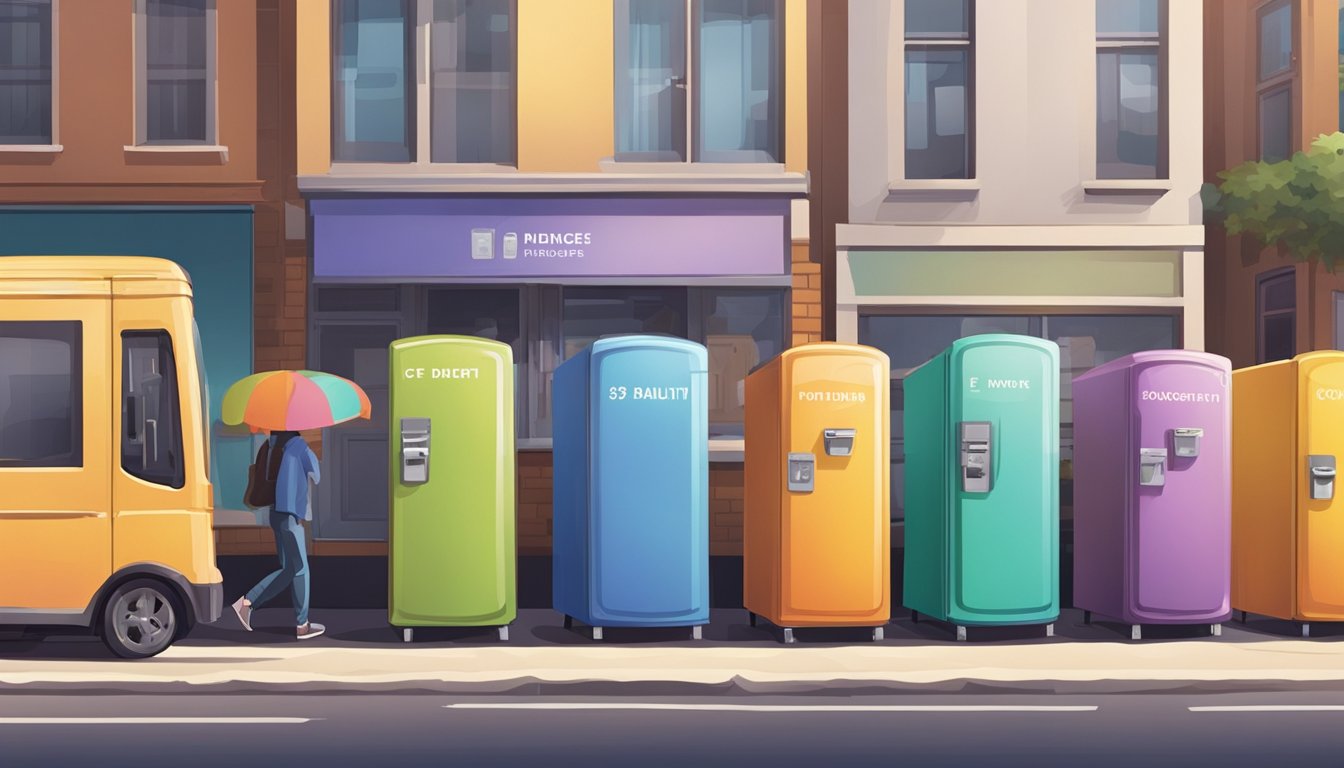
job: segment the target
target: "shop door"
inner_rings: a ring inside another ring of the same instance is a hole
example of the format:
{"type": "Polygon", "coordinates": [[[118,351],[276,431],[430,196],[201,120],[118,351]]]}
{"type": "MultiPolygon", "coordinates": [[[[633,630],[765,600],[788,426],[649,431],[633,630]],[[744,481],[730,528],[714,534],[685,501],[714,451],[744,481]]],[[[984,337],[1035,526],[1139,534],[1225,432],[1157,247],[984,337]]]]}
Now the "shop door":
{"type": "Polygon", "coordinates": [[[367,540],[386,541],[388,512],[388,374],[389,344],[402,336],[401,323],[389,321],[321,321],[317,328],[317,368],[350,379],[365,389],[371,404],[371,417],[367,420],[357,420],[324,430],[322,441],[322,477],[313,514],[315,537],[323,539],[367,540]]]}

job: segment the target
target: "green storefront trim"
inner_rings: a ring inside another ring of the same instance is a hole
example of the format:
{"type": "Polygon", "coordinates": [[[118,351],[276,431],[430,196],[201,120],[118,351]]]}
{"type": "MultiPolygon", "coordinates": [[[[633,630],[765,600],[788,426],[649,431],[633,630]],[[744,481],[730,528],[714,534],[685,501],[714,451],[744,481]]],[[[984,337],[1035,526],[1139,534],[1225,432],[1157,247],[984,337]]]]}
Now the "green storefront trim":
{"type": "Polygon", "coordinates": [[[217,509],[245,509],[240,500],[246,484],[246,469],[251,459],[251,436],[219,429],[220,405],[227,386],[253,372],[253,215],[251,206],[155,205],[118,205],[80,206],[35,205],[31,206],[0,206],[0,255],[140,255],[167,258],[181,265],[192,277],[194,311],[201,336],[210,402],[211,432],[211,475],[217,509]]]}
{"type": "Polygon", "coordinates": [[[896,296],[1031,296],[1138,297],[1173,298],[1181,296],[1182,252],[1175,250],[1126,250],[922,251],[850,250],[847,257],[857,297],[896,296]]]}

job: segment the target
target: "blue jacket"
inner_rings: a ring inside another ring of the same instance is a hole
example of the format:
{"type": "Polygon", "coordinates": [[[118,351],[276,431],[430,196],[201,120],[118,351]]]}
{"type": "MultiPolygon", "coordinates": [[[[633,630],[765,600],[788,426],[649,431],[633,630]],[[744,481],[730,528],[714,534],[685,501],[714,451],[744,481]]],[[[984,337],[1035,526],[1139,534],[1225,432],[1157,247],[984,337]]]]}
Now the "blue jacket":
{"type": "MultiPolygon", "coordinates": [[[[294,436],[285,446],[276,480],[276,500],[273,510],[290,514],[302,519],[309,519],[309,489],[308,478],[311,474],[313,483],[320,483],[320,467],[316,456],[301,436],[294,436]]],[[[270,437],[271,450],[275,450],[276,438],[270,437]]]]}

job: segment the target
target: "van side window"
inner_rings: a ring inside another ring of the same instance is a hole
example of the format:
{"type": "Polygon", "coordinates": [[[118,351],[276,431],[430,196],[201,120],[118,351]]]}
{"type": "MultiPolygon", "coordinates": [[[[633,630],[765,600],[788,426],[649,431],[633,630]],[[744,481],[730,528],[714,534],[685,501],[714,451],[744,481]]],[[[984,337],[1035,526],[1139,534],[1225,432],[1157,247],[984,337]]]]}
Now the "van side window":
{"type": "Polygon", "coordinates": [[[82,324],[78,321],[0,321],[0,468],[53,467],[81,467],[83,458],[82,367],[82,324]]]}
{"type": "Polygon", "coordinates": [[[121,462],[124,471],[147,482],[178,488],[184,487],[184,468],[178,384],[171,336],[164,330],[123,332],[121,462]]]}

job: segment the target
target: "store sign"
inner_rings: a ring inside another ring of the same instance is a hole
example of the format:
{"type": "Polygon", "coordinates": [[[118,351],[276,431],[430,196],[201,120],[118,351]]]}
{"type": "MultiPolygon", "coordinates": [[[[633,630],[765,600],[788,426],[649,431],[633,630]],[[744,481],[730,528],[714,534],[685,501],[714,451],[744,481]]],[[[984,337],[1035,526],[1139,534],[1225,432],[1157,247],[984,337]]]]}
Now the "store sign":
{"type": "Polygon", "coordinates": [[[316,279],[460,278],[527,279],[605,277],[690,277],[786,275],[789,262],[789,201],[781,199],[514,199],[378,198],[312,200],[314,269],[316,279]]]}

